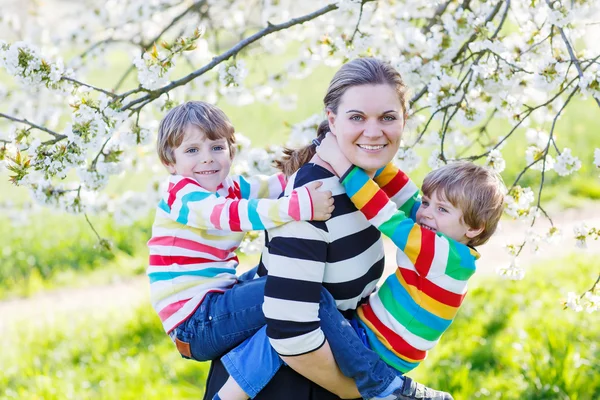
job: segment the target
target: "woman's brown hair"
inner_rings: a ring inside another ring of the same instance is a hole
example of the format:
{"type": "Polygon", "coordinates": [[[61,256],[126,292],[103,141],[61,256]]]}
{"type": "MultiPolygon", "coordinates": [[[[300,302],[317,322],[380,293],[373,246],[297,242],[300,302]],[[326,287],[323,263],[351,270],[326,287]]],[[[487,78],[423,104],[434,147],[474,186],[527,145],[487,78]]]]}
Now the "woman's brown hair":
{"type": "MultiPolygon", "coordinates": [[[[336,114],[343,95],[349,88],[357,86],[387,84],[395,89],[401,102],[405,121],[407,117],[406,87],[400,74],[391,65],[376,58],[358,58],[343,65],[336,73],[330,83],[323,101],[325,108],[336,114]]],[[[316,144],[311,144],[299,149],[284,148],[282,160],[275,160],[275,166],[287,176],[291,175],[310,160],[316,153],[316,144]]],[[[321,141],[330,130],[328,120],[323,120],[317,130],[317,138],[321,141]]]]}

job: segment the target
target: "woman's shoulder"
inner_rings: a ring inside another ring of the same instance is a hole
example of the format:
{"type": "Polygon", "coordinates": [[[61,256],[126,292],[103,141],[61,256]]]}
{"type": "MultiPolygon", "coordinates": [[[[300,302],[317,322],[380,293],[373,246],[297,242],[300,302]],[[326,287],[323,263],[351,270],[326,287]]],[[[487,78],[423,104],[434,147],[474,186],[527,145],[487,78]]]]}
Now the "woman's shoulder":
{"type": "Polygon", "coordinates": [[[288,185],[293,183],[293,188],[301,187],[311,182],[319,180],[323,180],[331,178],[336,178],[334,174],[325,168],[319,165],[312,163],[305,164],[288,179],[288,185]]]}

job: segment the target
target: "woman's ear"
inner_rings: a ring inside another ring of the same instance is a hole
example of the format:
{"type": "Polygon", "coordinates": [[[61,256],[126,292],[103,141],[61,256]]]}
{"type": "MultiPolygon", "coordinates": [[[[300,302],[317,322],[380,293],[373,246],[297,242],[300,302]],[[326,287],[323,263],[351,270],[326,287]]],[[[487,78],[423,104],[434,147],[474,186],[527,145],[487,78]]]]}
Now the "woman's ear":
{"type": "Polygon", "coordinates": [[[333,135],[336,135],[335,125],[336,119],[336,114],[332,111],[329,109],[326,110],[330,131],[333,135]]]}

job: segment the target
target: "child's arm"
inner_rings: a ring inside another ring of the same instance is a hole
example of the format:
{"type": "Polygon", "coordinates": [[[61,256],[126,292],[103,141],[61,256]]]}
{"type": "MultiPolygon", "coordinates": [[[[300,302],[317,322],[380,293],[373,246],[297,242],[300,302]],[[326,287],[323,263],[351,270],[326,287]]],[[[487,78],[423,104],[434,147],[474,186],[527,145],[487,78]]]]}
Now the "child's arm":
{"type": "Polygon", "coordinates": [[[244,199],[277,199],[284,190],[285,188],[287,179],[283,173],[278,173],[270,176],[266,175],[257,175],[250,177],[237,176],[233,178],[236,184],[239,185],[240,197],[244,199]]]}
{"type": "Polygon", "coordinates": [[[214,229],[237,232],[268,229],[291,221],[308,220],[323,220],[329,218],[333,209],[333,199],[330,191],[320,191],[316,190],[322,183],[314,182],[304,187],[295,189],[290,195],[277,199],[249,199],[226,198],[205,190],[194,179],[176,176],[171,179],[167,196],[160,201],[159,208],[167,214],[169,218],[179,223],[201,229],[214,229]]]}
{"type": "MultiPolygon", "coordinates": [[[[332,166],[346,190],[347,195],[358,209],[365,215],[367,219],[385,235],[389,237],[394,243],[409,259],[420,275],[427,276],[433,264],[437,260],[437,266],[443,274],[448,261],[459,266],[462,255],[455,251],[450,251],[450,248],[454,248],[454,241],[441,234],[422,228],[401,209],[397,210],[396,206],[374,180],[369,177],[362,169],[354,166],[341,152],[333,135],[328,134],[317,149],[317,154],[332,166]]],[[[413,206],[419,204],[414,202],[410,212],[416,214],[416,208],[413,206]]]]}
{"type": "Polygon", "coordinates": [[[474,271],[474,265],[462,260],[473,259],[476,253],[466,246],[462,245],[442,234],[423,228],[401,210],[396,210],[396,206],[370,177],[361,168],[353,167],[345,176],[342,182],[348,195],[357,208],[366,216],[370,223],[376,227],[385,235],[391,239],[398,248],[410,261],[420,275],[432,277],[447,274],[456,274],[455,279],[464,280],[471,276],[474,271]]]}
{"type": "Polygon", "coordinates": [[[415,183],[402,171],[391,162],[376,172],[373,179],[385,193],[396,205],[397,209],[404,211],[406,215],[415,220],[416,216],[416,212],[420,206],[419,189],[415,183]]]}

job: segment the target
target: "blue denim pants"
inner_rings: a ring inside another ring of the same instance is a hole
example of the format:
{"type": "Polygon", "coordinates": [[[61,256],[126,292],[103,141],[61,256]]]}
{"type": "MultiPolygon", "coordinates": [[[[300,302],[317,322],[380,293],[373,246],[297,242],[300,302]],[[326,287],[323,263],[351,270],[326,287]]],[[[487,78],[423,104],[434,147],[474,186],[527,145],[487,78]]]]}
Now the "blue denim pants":
{"type": "MultiPolygon", "coordinates": [[[[322,288],[319,313],[320,323],[336,361],[343,374],[354,379],[361,395],[365,398],[372,398],[384,392],[396,377],[402,374],[389,366],[374,352],[367,347],[366,337],[357,323],[354,328],[342,315],[337,309],[334,299],[326,289],[322,288]]],[[[223,364],[229,373],[246,393],[253,399],[266,385],[284,363],[279,356],[271,346],[266,335],[266,327],[262,327],[251,337],[221,358],[223,364]]]]}
{"type": "Polygon", "coordinates": [[[209,293],[196,311],[185,321],[176,328],[175,332],[178,350],[182,344],[186,351],[181,352],[184,358],[191,358],[198,361],[207,361],[217,359],[255,333],[266,323],[262,309],[266,277],[252,279],[256,272],[256,268],[239,277],[239,282],[229,289],[222,293],[209,293]]]}

